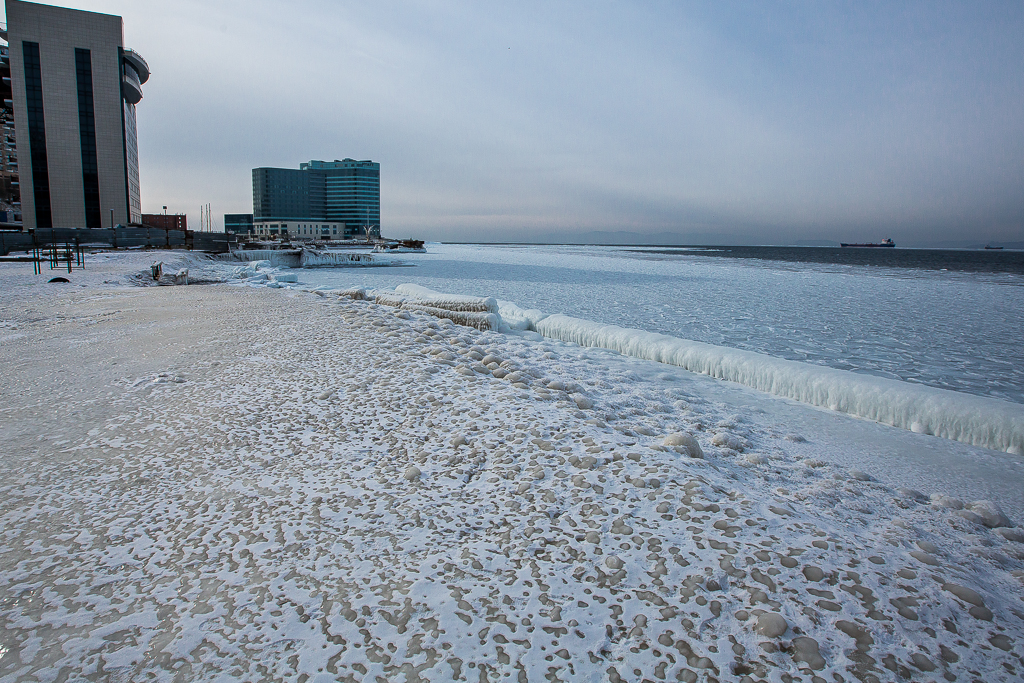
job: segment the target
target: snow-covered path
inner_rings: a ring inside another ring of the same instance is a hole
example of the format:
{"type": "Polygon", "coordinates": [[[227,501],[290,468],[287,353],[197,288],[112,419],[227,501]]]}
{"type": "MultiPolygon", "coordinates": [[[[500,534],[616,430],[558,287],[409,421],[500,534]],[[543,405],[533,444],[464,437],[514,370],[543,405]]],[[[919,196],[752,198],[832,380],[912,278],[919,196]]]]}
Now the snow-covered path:
{"type": "Polygon", "coordinates": [[[1024,538],[984,504],[961,510],[952,498],[928,499],[821,459],[809,459],[798,435],[679,385],[653,383],[597,353],[464,328],[430,317],[364,302],[294,291],[220,286],[136,288],[91,283],[78,289],[6,288],[0,299],[3,422],[0,439],[0,681],[84,678],[116,680],[684,680],[873,680],[1019,680],[1024,670],[1024,538]]]}

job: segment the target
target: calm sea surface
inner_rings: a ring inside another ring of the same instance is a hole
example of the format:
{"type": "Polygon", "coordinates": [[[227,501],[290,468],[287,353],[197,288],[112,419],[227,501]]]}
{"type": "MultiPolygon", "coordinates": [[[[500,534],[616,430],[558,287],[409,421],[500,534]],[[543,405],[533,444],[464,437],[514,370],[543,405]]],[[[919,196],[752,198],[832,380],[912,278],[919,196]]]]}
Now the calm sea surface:
{"type": "Polygon", "coordinates": [[[680,248],[568,246],[511,246],[428,244],[428,253],[402,255],[409,267],[302,271],[299,279],[309,284],[390,288],[408,282],[447,292],[491,296],[548,313],[558,313],[867,374],[1024,403],[1024,252],[764,247],[680,248]]]}

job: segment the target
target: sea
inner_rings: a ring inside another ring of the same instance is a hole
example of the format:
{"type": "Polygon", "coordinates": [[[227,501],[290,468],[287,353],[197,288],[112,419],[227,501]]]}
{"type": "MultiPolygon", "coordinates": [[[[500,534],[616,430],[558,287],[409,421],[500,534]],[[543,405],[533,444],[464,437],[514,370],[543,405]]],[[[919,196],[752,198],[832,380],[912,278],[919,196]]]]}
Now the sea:
{"type": "Polygon", "coordinates": [[[847,249],[820,247],[688,247],[428,244],[426,254],[400,254],[398,267],[304,270],[301,281],[311,285],[389,289],[410,282],[442,292],[494,297],[516,305],[637,329],[819,365],[1024,404],[1024,250],[847,249]]]}

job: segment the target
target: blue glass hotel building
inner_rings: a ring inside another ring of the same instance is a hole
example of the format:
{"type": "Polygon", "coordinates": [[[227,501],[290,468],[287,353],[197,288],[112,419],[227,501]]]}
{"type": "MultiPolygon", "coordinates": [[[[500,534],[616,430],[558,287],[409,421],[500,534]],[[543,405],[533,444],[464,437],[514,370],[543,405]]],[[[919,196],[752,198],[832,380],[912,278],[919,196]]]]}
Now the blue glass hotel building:
{"type": "Polygon", "coordinates": [[[380,164],[372,161],[347,159],[330,162],[316,160],[300,164],[299,169],[259,167],[252,170],[253,192],[253,224],[257,235],[284,235],[320,238],[356,238],[380,235],[380,164]]]}

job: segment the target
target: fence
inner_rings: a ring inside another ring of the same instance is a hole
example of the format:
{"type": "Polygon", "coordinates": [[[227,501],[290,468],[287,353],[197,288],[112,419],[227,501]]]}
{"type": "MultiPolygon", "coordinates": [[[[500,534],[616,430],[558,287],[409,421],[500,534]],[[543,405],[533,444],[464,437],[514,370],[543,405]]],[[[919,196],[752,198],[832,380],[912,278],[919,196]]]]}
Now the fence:
{"type": "Polygon", "coordinates": [[[151,228],[120,227],[112,229],[38,228],[33,232],[12,232],[0,231],[0,255],[6,255],[13,251],[28,251],[34,248],[54,244],[67,244],[119,248],[139,247],[160,248],[181,248],[206,252],[225,253],[238,241],[235,234],[170,230],[151,228]]]}

